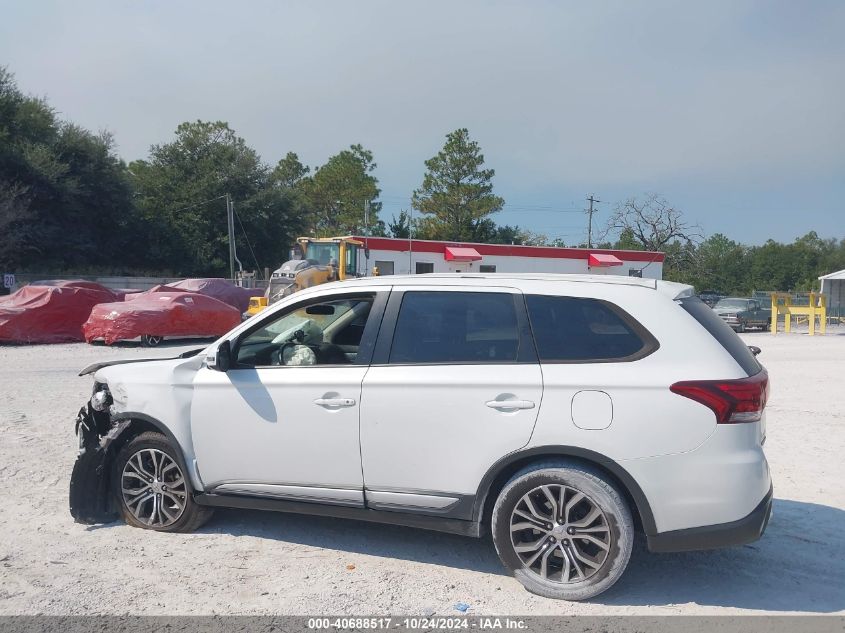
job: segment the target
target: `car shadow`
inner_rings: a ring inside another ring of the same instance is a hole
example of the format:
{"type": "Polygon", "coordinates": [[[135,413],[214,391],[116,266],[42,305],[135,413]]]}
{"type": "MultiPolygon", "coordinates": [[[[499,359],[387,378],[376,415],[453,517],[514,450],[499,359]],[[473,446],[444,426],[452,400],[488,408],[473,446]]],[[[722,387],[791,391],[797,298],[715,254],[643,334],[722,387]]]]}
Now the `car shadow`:
{"type": "MultiPolygon", "coordinates": [[[[671,554],[649,554],[643,538],[638,538],[627,572],[610,591],[592,600],[593,604],[615,606],[666,606],[691,603],[706,606],[785,612],[828,613],[845,609],[845,510],[822,505],[775,498],[773,515],[763,539],[749,545],[719,550],[671,554]]],[[[200,531],[252,536],[347,552],[433,564],[499,575],[506,574],[489,538],[477,539],[416,529],[350,520],[269,512],[219,509],[215,518],[200,531]]]]}
{"type": "Polygon", "coordinates": [[[763,537],[752,544],[719,550],[670,554],[651,554],[647,551],[644,538],[638,539],[628,570],[610,591],[594,599],[593,603],[609,605],[671,605],[693,603],[700,605],[781,612],[832,613],[845,608],[845,510],[823,505],[775,498],[772,517],[763,537]]]}
{"type": "Polygon", "coordinates": [[[271,512],[219,508],[213,520],[199,531],[251,536],[347,552],[447,566],[487,573],[506,574],[489,539],[481,539],[420,529],[328,517],[271,512]]]}

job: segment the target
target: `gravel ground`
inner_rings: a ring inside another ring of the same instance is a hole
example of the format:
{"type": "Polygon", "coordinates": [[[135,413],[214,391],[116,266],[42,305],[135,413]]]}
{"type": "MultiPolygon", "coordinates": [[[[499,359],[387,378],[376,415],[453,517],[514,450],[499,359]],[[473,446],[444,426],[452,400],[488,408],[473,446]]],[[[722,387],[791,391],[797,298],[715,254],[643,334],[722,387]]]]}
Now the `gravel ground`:
{"type": "Polygon", "coordinates": [[[5,396],[0,404],[0,479],[4,497],[0,509],[0,614],[456,614],[455,603],[469,603],[469,614],[608,614],[845,613],[845,400],[842,395],[845,364],[845,328],[832,328],[827,336],[745,334],[744,339],[760,346],[774,386],[769,406],[767,451],[775,483],[774,516],[763,539],[749,546],[714,552],[650,555],[639,542],[624,578],[609,592],[589,603],[565,603],[534,597],[504,573],[489,541],[350,521],[223,509],[198,534],[167,535],[130,528],[121,523],[92,527],[74,524],[67,509],[68,479],[76,453],[72,423],[76,411],[90,393],[91,377],[77,378],[76,371],[90,362],[124,357],[169,356],[191,347],[171,346],[150,351],[132,347],[104,348],[81,344],[0,348],[0,382],[5,396]]]}

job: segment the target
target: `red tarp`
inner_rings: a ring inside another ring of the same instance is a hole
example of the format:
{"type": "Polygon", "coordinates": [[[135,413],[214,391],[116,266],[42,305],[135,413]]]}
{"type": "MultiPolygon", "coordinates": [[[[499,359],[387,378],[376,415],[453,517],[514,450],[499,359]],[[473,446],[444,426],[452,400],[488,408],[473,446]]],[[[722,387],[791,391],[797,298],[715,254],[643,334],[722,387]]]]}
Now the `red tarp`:
{"type": "Polygon", "coordinates": [[[110,289],[98,283],[84,280],[42,280],[28,284],[32,286],[44,286],[67,287],[87,288],[95,290],[110,292],[114,295],[114,299],[109,299],[109,301],[118,301],[123,300],[128,295],[143,292],[138,289],[110,289]]]}
{"type": "Polygon", "coordinates": [[[0,343],[57,343],[83,340],[82,325],[89,316],[93,307],[98,303],[118,301],[119,295],[100,285],[90,282],[56,280],[39,283],[47,285],[28,285],[10,295],[0,298],[0,343]]]}
{"type": "Polygon", "coordinates": [[[122,302],[106,303],[95,306],[83,328],[85,341],[104,340],[107,345],[120,340],[129,340],[145,335],[177,337],[182,336],[216,337],[224,334],[240,323],[242,314],[238,309],[205,295],[183,292],[163,291],[151,292],[131,296],[122,302]]]}
{"type": "Polygon", "coordinates": [[[242,288],[225,279],[219,278],[187,279],[169,284],[168,287],[187,292],[193,292],[212,297],[237,308],[241,313],[247,310],[250,297],[262,295],[263,291],[252,289],[242,288]]]}

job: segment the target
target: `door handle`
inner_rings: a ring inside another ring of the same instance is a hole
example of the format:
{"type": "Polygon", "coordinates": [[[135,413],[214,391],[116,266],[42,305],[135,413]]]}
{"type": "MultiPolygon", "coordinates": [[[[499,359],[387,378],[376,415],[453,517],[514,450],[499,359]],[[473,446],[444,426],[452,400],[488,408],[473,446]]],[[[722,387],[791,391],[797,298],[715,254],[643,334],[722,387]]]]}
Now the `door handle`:
{"type": "Polygon", "coordinates": [[[356,405],[356,400],[349,398],[319,398],[314,400],[314,404],[325,407],[350,407],[356,405]]]}
{"type": "Polygon", "coordinates": [[[487,407],[495,409],[509,409],[513,410],[520,409],[533,409],[535,405],[534,401],[522,400],[492,400],[485,403],[487,407]]]}

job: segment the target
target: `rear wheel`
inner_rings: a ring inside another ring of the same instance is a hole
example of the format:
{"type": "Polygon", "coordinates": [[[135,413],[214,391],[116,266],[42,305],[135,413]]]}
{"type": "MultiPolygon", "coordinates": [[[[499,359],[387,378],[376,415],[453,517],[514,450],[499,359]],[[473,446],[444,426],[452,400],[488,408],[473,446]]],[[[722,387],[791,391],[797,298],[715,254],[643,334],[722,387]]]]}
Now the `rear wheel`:
{"type": "Polygon", "coordinates": [[[148,347],[153,347],[158,346],[162,342],[163,338],[162,336],[150,335],[142,335],[141,338],[142,345],[148,347]]]}
{"type": "Polygon", "coordinates": [[[213,510],[195,503],[178,452],[163,435],[153,432],[145,432],[134,438],[122,448],[115,461],[112,480],[116,503],[126,523],[135,527],[167,532],[189,532],[198,528],[212,516],[213,510]]]}
{"type": "Polygon", "coordinates": [[[492,523],[493,540],[501,560],[527,590],[545,597],[570,600],[589,599],[609,589],[620,578],[628,563],[632,549],[634,528],[630,510],[618,491],[598,471],[584,465],[563,463],[546,463],[536,465],[517,473],[500,493],[493,510],[492,523]]]}

